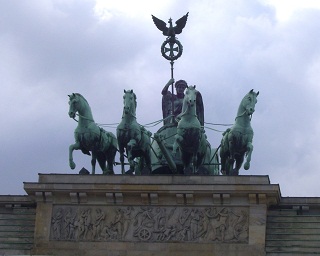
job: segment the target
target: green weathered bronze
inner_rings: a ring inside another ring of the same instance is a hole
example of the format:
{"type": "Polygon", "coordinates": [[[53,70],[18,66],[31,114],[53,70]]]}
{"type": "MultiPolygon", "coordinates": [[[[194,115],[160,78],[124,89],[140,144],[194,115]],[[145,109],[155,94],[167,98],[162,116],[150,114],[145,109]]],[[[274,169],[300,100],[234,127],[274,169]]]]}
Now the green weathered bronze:
{"type": "Polygon", "coordinates": [[[181,33],[186,24],[188,16],[188,13],[176,21],[176,26],[173,27],[172,23],[172,19],[170,18],[168,22],[169,23],[169,27],[167,27],[167,24],[163,21],[152,15],[152,18],[154,23],[159,30],[163,32],[163,35],[167,36],[167,38],[164,42],[161,47],[161,50],[162,56],[168,60],[173,61],[177,59],[182,55],[183,49],[181,43],[177,40],[176,35],[181,33]]]}
{"type": "Polygon", "coordinates": [[[164,141],[162,137],[159,133],[155,133],[154,135],[154,139],[157,143],[160,149],[161,153],[164,157],[168,164],[169,169],[170,169],[173,174],[177,174],[177,166],[173,158],[171,153],[165,145],[164,141]]]}
{"type": "Polygon", "coordinates": [[[130,168],[129,173],[137,172],[147,174],[151,172],[150,148],[151,140],[150,142],[151,133],[139,124],[136,120],[136,107],[137,105],[136,96],[133,90],[124,90],[123,102],[124,102],[123,112],[122,119],[120,123],[117,127],[117,136],[119,148],[120,155],[121,169],[123,175],[125,173],[124,164],[124,150],[126,150],[127,156],[129,162],[130,168]],[[138,169],[135,167],[135,163],[134,158],[139,157],[140,163],[138,169]]]}
{"type": "Polygon", "coordinates": [[[204,107],[201,93],[195,89],[195,86],[188,86],[185,90],[186,82],[180,79],[177,83],[181,82],[182,88],[177,87],[177,91],[178,97],[167,91],[168,86],[175,81],[171,78],[162,91],[163,95],[163,104],[164,126],[159,129],[154,135],[155,140],[152,144],[152,159],[153,173],[160,174],[190,174],[195,173],[200,174],[219,175],[219,161],[217,153],[217,149],[213,149],[207,140],[204,129],[204,107]],[[170,101],[173,97],[175,99],[174,103],[174,122],[170,122],[170,113],[172,113],[170,101]]]}
{"type": "MultiPolygon", "coordinates": [[[[163,95],[167,94],[169,85],[171,84],[171,95],[174,95],[173,89],[173,85],[174,81],[173,79],[174,61],[178,59],[182,55],[183,49],[182,45],[176,37],[176,34],[180,34],[185,26],[188,18],[188,13],[175,22],[177,26],[173,27],[171,17],[169,20],[169,27],[167,27],[166,23],[152,15],[153,21],[157,28],[163,32],[163,35],[167,36],[166,40],[162,43],[161,50],[162,56],[166,59],[170,61],[171,69],[171,79],[168,83],[164,88],[162,93],[163,95]]],[[[166,117],[171,115],[172,119],[165,119],[165,124],[171,123],[175,123],[175,117],[174,119],[175,114],[173,112],[175,108],[175,101],[174,97],[171,97],[171,107],[167,109],[169,101],[165,101],[165,108],[163,104],[163,115],[166,117]],[[172,109],[170,113],[167,113],[168,109],[172,109]]],[[[181,98],[183,98],[183,94],[181,98]]]]}
{"type": "Polygon", "coordinates": [[[227,175],[238,175],[243,162],[246,155],[246,161],[244,165],[244,169],[247,170],[250,168],[251,155],[253,150],[252,140],[254,135],[253,130],[251,126],[251,117],[255,110],[255,106],[259,92],[255,93],[252,89],[242,100],[238,109],[237,116],[236,116],[234,125],[223,133],[223,137],[221,143],[220,153],[221,161],[221,173],[227,175]]]}
{"type": "Polygon", "coordinates": [[[85,98],[81,94],[77,93],[72,93],[74,94],[69,95],[69,114],[70,118],[75,119],[76,114],[79,116],[78,125],[74,132],[75,140],[75,144],[70,145],[69,150],[69,164],[71,169],[74,169],[76,165],[73,160],[73,151],[80,149],[84,154],[91,155],[90,150],[92,154],[92,158],[91,162],[92,166],[92,174],[95,174],[95,170],[96,160],[97,160],[104,174],[114,174],[113,167],[114,161],[117,149],[117,141],[115,135],[110,132],[108,132],[96,125],[94,121],[90,106],[85,98]]]}
{"type": "Polygon", "coordinates": [[[196,113],[196,109],[197,105],[203,105],[202,101],[202,97],[200,93],[195,89],[195,86],[189,86],[185,91],[185,95],[183,99],[182,112],[177,116],[178,124],[177,129],[177,133],[175,136],[175,142],[173,146],[173,154],[176,154],[177,147],[179,147],[181,155],[181,159],[184,167],[184,173],[195,173],[198,169],[203,163],[206,155],[207,148],[207,144],[206,137],[203,127],[198,118],[196,113]]]}
{"type": "Polygon", "coordinates": [[[113,173],[114,160],[118,145],[120,155],[121,173],[150,174],[196,174],[219,175],[219,154],[221,158],[221,173],[227,175],[238,175],[245,157],[244,169],[249,169],[253,147],[252,145],[253,131],[250,124],[259,92],[256,93],[252,90],[244,97],[240,104],[234,125],[225,131],[218,149],[212,148],[205,133],[204,123],[204,107],[201,93],[196,90],[196,86],[188,86],[187,82],[183,80],[175,81],[173,77],[173,69],[174,61],[182,55],[182,46],[175,36],[181,33],[186,24],[188,13],[175,22],[177,26],[173,26],[171,17],[169,21],[169,26],[163,21],[152,15],[152,19],[159,30],[167,37],[162,45],[161,50],[163,57],[170,61],[171,67],[171,77],[162,90],[162,101],[163,125],[154,135],[153,141],[151,141],[151,133],[137,122],[136,117],[137,98],[133,90],[124,90],[123,103],[123,112],[121,121],[117,127],[117,136],[105,131],[94,123],[90,107],[84,97],[76,93],[69,95],[70,103],[69,117],[74,118],[78,112],[79,122],[75,132],[76,144],[70,145],[69,154],[69,162],[71,169],[75,168],[72,154],[74,149],[81,149],[84,154],[92,154],[92,173],[95,174],[95,165],[97,159],[104,174],[113,173]],[[125,164],[131,167],[126,173],[125,164]],[[128,163],[124,162],[127,156],[128,163]],[[174,85],[176,90],[174,94],[174,85]],[[169,89],[171,84],[171,92],[169,89]]]}

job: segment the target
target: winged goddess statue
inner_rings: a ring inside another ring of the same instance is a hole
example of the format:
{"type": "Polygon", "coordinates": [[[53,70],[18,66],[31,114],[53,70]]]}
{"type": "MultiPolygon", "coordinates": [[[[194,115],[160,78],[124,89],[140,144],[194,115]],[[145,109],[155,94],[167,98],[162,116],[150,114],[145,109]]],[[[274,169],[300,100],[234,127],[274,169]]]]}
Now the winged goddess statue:
{"type": "Polygon", "coordinates": [[[153,15],[152,16],[153,21],[156,26],[159,30],[163,32],[163,35],[170,37],[175,37],[176,34],[180,34],[185,26],[187,21],[188,15],[188,13],[176,21],[176,25],[174,28],[172,24],[172,19],[170,18],[168,22],[170,26],[168,27],[167,28],[167,24],[163,21],[159,19],[153,15]]]}

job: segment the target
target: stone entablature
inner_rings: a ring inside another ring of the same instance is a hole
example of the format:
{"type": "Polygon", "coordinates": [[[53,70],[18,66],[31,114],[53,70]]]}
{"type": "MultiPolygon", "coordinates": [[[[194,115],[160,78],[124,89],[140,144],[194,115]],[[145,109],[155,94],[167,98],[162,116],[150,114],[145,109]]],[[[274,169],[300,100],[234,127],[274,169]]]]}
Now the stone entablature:
{"type": "Polygon", "coordinates": [[[25,182],[25,189],[30,197],[37,202],[37,209],[34,253],[50,254],[61,253],[68,255],[76,252],[89,253],[93,248],[97,252],[93,255],[107,255],[121,251],[122,255],[135,255],[139,252],[148,255],[152,250],[152,255],[177,255],[181,244],[185,244],[183,250],[187,250],[189,255],[204,255],[213,251],[235,252],[239,255],[247,255],[253,251],[257,255],[264,255],[265,242],[266,214],[268,206],[278,204],[281,198],[279,186],[270,184],[268,176],[168,176],[164,175],[140,176],[131,176],[117,175],[111,176],[93,175],[39,174],[39,182],[25,182]],[[202,247],[194,246],[203,243],[202,247]],[[139,247],[131,246],[138,243],[139,247]],[[117,248],[112,251],[113,245],[117,248]]]}
{"type": "Polygon", "coordinates": [[[267,204],[277,204],[280,200],[280,191],[279,186],[270,184],[268,176],[172,176],[160,175],[144,176],[116,175],[112,176],[98,175],[91,175],[39,174],[39,182],[25,182],[25,189],[29,195],[38,202],[62,203],[60,202],[79,203],[98,202],[109,204],[155,205],[164,203],[167,205],[190,205],[194,204],[201,205],[223,204],[246,205],[259,202],[267,204]]]}

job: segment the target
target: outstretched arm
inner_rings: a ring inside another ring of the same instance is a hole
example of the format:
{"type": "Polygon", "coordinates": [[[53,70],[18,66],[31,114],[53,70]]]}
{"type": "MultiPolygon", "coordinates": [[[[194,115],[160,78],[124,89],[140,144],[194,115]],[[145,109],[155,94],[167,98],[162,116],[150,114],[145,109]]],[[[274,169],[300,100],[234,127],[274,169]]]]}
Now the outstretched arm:
{"type": "Polygon", "coordinates": [[[162,91],[162,95],[166,95],[168,91],[169,86],[174,83],[174,78],[171,78],[164,87],[162,91]]]}

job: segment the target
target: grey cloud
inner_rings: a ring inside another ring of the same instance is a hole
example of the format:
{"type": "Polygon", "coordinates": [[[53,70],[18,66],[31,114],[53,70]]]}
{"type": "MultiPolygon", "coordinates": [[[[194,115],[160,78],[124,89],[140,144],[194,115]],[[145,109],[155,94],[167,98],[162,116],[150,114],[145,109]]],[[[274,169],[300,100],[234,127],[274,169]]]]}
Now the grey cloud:
{"type": "MultiPolygon", "coordinates": [[[[0,184],[0,194],[23,194],[22,181],[37,181],[37,173],[76,173],[69,169],[67,150],[73,139],[73,132],[77,124],[68,117],[68,93],[79,92],[86,97],[92,109],[96,123],[112,123],[121,121],[123,89],[134,89],[138,97],[137,119],[142,125],[162,118],[160,90],[170,77],[170,64],[161,56],[160,47],[165,38],[152,22],[152,14],[164,20],[171,17],[175,20],[189,11],[190,15],[185,29],[179,38],[184,47],[183,56],[174,63],[175,79],[185,79],[190,84],[196,84],[204,98],[206,122],[216,123],[233,123],[239,103],[244,95],[252,88],[260,92],[252,124],[255,133],[252,165],[249,171],[241,170],[241,174],[256,175],[270,175],[272,183],[280,183],[283,196],[316,196],[320,192],[315,180],[320,177],[317,171],[320,140],[319,103],[319,93],[317,86],[320,48],[317,34],[320,26],[319,11],[303,10],[286,23],[276,22],[274,9],[257,1],[239,1],[239,5],[232,5],[226,1],[174,1],[164,11],[134,18],[121,14],[114,15],[110,20],[101,22],[93,13],[93,1],[72,1],[67,3],[58,1],[34,1],[32,5],[19,1],[5,1],[0,12],[3,21],[0,26],[0,50],[2,58],[0,62],[0,81],[2,85],[2,98],[0,110],[2,129],[0,136],[3,152],[0,157],[0,168],[5,177],[0,184]]],[[[90,157],[75,151],[74,157],[79,169],[83,166],[90,170],[90,157]]],[[[206,129],[211,146],[217,147],[221,139],[221,133],[206,129]]],[[[159,127],[151,127],[150,131],[155,132],[159,127]]],[[[226,127],[212,127],[222,130],[226,127]]],[[[114,132],[114,128],[105,127],[114,132]]]]}

